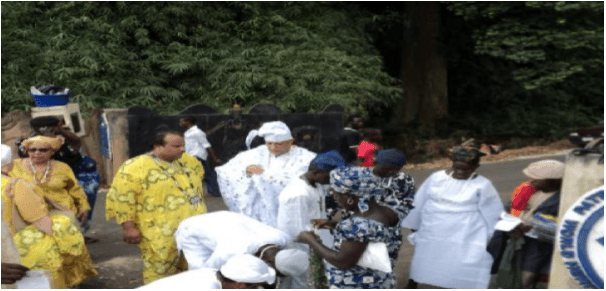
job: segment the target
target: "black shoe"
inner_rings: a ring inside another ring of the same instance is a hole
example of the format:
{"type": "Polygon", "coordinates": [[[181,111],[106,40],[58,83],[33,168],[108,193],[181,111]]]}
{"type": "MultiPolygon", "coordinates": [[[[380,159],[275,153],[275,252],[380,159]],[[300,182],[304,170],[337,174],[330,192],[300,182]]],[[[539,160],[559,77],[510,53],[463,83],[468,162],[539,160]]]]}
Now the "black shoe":
{"type": "Polygon", "coordinates": [[[88,237],[85,236],[84,238],[85,242],[85,244],[92,244],[100,241],[99,240],[99,239],[88,237]]]}

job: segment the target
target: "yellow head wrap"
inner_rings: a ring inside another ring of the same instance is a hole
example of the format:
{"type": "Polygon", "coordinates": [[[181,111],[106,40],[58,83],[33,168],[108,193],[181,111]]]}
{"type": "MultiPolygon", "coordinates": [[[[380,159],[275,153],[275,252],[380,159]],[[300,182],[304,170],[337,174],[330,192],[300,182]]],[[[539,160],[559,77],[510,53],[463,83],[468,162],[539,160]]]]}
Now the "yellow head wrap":
{"type": "Polygon", "coordinates": [[[22,145],[27,148],[29,148],[34,142],[38,142],[45,143],[50,145],[52,150],[58,150],[64,143],[64,138],[60,136],[54,138],[43,136],[36,136],[31,138],[30,138],[22,142],[22,145]]]}

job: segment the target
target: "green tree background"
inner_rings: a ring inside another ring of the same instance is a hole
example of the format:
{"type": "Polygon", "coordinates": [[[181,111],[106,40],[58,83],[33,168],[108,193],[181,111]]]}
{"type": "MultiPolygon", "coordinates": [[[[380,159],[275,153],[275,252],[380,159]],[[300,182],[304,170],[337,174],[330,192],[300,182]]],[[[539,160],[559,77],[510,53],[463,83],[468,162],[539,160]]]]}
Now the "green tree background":
{"type": "Polygon", "coordinates": [[[449,103],[461,109],[450,111],[450,126],[457,128],[465,127],[480,134],[522,135],[543,137],[564,135],[565,130],[604,121],[604,78],[603,47],[604,39],[603,18],[604,2],[453,2],[447,6],[449,13],[443,13],[449,29],[443,41],[449,49],[449,103]],[[471,31],[466,35],[458,35],[451,31],[471,31]]]}
{"type": "Polygon", "coordinates": [[[339,103],[348,108],[360,107],[375,102],[393,102],[401,92],[396,80],[381,70],[383,61],[364,34],[364,22],[358,22],[355,18],[368,16],[350,9],[339,9],[338,3],[239,2],[12,2],[2,4],[2,97],[8,106],[2,110],[25,109],[32,104],[27,95],[30,86],[52,83],[70,87],[75,93],[73,100],[86,108],[144,106],[161,113],[176,113],[190,104],[202,103],[218,109],[226,109],[237,103],[246,106],[262,102],[276,103],[283,111],[315,112],[332,103],[339,103]]]}
{"type": "MultiPolygon", "coordinates": [[[[356,109],[369,112],[371,126],[384,127],[388,124],[395,134],[409,133],[417,136],[423,111],[412,121],[403,121],[396,118],[407,84],[402,82],[403,48],[415,42],[415,33],[403,33],[421,25],[400,2],[2,2],[2,74],[1,79],[2,113],[17,109],[27,110],[34,105],[28,94],[30,86],[53,84],[69,87],[74,93],[73,102],[78,102],[83,109],[144,106],[163,114],[177,113],[191,104],[205,104],[224,112],[236,102],[245,107],[262,102],[274,103],[285,112],[318,112],[331,103],[339,103],[349,111],[356,109]]],[[[435,49],[446,60],[448,75],[448,115],[435,124],[438,137],[446,137],[456,130],[463,129],[479,135],[524,135],[542,137],[562,135],[564,130],[603,121],[603,2],[439,2],[439,31],[435,49]]]]}

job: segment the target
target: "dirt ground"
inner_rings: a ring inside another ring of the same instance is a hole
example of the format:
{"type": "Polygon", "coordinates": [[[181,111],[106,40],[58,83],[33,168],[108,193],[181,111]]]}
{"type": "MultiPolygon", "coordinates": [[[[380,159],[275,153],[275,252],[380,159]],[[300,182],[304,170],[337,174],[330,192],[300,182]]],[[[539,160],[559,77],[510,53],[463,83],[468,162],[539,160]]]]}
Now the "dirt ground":
{"type": "MultiPolygon", "coordinates": [[[[544,146],[531,146],[513,149],[505,149],[497,154],[484,156],[482,159],[482,163],[511,160],[522,157],[551,154],[571,149],[577,147],[568,140],[563,140],[557,141],[544,146]]],[[[432,169],[449,167],[451,163],[450,159],[446,157],[441,158],[436,158],[424,163],[410,163],[404,167],[405,170],[409,170],[432,169]]]]}

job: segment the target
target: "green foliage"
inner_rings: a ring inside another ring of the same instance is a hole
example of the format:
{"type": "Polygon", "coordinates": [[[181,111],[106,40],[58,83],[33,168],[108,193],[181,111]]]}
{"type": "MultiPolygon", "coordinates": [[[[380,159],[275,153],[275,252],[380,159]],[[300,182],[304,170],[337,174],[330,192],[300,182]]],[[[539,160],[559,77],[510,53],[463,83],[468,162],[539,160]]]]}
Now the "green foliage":
{"type": "Polygon", "coordinates": [[[324,260],[320,255],[313,251],[312,252],[310,267],[310,271],[312,274],[313,282],[315,289],[327,289],[327,279],[325,275],[324,260]]]}
{"type": "Polygon", "coordinates": [[[514,79],[521,82],[526,90],[532,90],[562,82],[573,75],[597,69],[603,70],[604,31],[603,26],[604,2],[544,2],[451,2],[448,7],[456,14],[469,21],[480,23],[474,31],[475,49],[476,53],[512,61],[520,65],[513,72],[514,79]]]}
{"type": "Polygon", "coordinates": [[[75,94],[73,100],[85,108],[102,108],[144,106],[162,113],[175,113],[192,104],[205,104],[223,111],[235,103],[248,106],[261,102],[272,102],[287,112],[318,112],[331,103],[338,103],[349,109],[362,108],[370,103],[391,104],[403,91],[394,84],[398,81],[382,71],[382,59],[370,43],[364,27],[371,15],[341,7],[339,3],[303,2],[2,2],[2,112],[18,109],[26,110],[34,104],[28,94],[30,86],[38,86],[52,83],[69,87],[75,94]]]}
{"type": "Polygon", "coordinates": [[[444,46],[448,47],[449,71],[449,126],[453,129],[464,129],[483,136],[509,137],[513,136],[562,137],[567,130],[598,123],[603,120],[604,101],[603,94],[603,3],[593,2],[472,2],[455,2],[447,4],[452,13],[444,13],[444,46]],[[568,19],[562,23],[557,21],[561,19],[568,19]]]}

